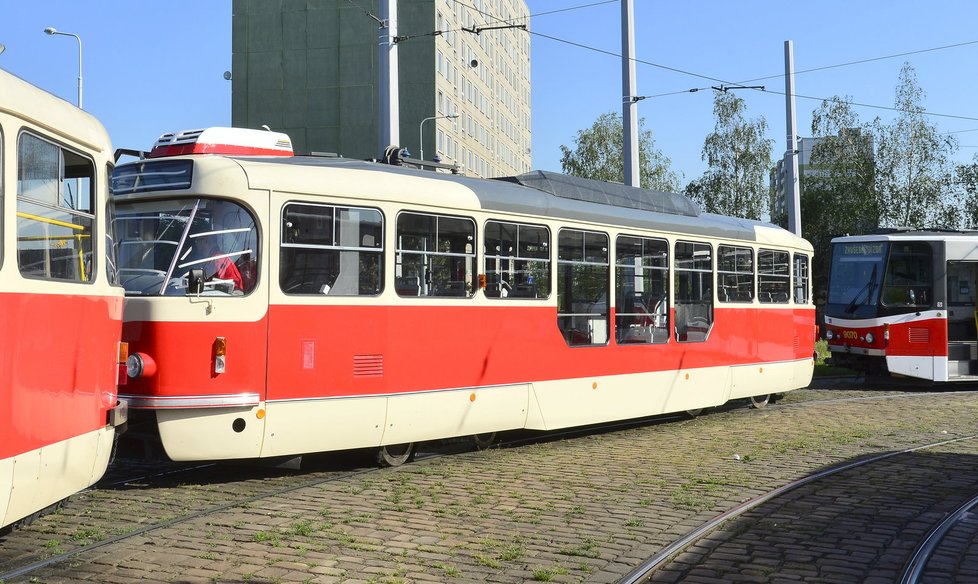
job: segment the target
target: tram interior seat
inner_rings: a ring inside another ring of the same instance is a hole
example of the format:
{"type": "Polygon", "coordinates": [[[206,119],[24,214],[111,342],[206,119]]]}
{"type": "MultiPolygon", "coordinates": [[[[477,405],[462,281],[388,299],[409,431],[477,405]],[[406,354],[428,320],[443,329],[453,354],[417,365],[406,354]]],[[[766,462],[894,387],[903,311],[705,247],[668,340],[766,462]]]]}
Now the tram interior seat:
{"type": "Polygon", "coordinates": [[[464,281],[444,281],[440,282],[434,282],[432,295],[437,296],[460,297],[466,296],[466,287],[464,281]]]}
{"type": "Polygon", "coordinates": [[[397,294],[401,296],[420,296],[421,289],[420,286],[420,280],[418,276],[403,276],[395,278],[395,286],[397,294]]]}
{"type": "Polygon", "coordinates": [[[512,290],[508,294],[509,297],[527,298],[539,298],[536,283],[522,283],[514,286],[512,290]]]}

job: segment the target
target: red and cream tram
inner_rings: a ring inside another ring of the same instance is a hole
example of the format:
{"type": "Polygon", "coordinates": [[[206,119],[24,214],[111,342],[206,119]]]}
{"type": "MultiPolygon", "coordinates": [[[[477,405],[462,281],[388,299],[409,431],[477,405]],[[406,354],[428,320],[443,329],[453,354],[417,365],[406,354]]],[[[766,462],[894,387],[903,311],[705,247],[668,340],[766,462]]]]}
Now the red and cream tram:
{"type": "Polygon", "coordinates": [[[870,235],[835,238],[832,243],[833,252],[829,278],[829,290],[825,312],[825,334],[831,354],[831,363],[875,374],[890,374],[940,382],[978,379],[978,358],[975,311],[978,282],[978,232],[882,229],[870,235]]]}
{"type": "Polygon", "coordinates": [[[0,407],[0,529],[31,520],[37,513],[97,481],[104,473],[111,455],[116,426],[125,421],[125,408],[117,400],[117,384],[125,359],[120,349],[124,290],[112,282],[111,241],[107,240],[109,232],[108,184],[112,161],[111,144],[103,126],[92,116],[0,69],[0,189],[2,205],[0,237],[0,407]]]}
{"type": "Polygon", "coordinates": [[[149,413],[169,457],[178,460],[269,457],[377,446],[383,463],[401,463],[419,441],[524,428],[544,430],[715,406],[733,398],[763,397],[808,385],[812,374],[815,328],[809,273],[812,247],[805,241],[769,224],[700,213],[685,197],[541,172],[500,180],[480,180],[392,165],[336,158],[291,156],[286,135],[252,130],[212,129],[162,136],[150,158],[118,167],[113,174],[120,277],[127,291],[124,332],[130,351],[127,393],[133,416],[149,413]]]}

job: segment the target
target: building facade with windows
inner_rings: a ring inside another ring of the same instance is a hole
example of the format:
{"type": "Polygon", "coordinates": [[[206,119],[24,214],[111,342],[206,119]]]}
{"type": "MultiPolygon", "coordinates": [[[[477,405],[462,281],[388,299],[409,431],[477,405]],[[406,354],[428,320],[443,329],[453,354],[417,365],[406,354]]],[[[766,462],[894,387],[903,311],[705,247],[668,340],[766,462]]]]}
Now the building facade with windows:
{"type": "MultiPolygon", "coordinates": [[[[528,31],[529,15],[525,0],[400,0],[398,4],[399,146],[408,148],[413,155],[457,165],[465,175],[484,177],[515,175],[531,170],[530,43],[528,31]]],[[[257,129],[264,125],[290,135],[297,153],[330,152],[353,158],[379,158],[378,145],[378,0],[233,0],[232,125],[257,129]]]]}

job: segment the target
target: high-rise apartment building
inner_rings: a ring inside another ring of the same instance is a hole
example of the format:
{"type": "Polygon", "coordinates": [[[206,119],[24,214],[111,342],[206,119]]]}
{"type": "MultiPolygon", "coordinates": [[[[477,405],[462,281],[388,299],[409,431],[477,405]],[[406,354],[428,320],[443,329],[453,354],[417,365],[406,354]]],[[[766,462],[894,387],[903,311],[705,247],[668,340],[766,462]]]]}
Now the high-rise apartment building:
{"type": "MultiPolygon", "coordinates": [[[[531,169],[530,42],[527,30],[529,15],[525,0],[398,0],[399,144],[413,155],[457,164],[465,175],[489,177],[523,173],[531,169]]],[[[259,128],[263,125],[290,134],[297,152],[325,151],[353,158],[378,158],[378,34],[378,0],[233,0],[232,122],[235,126],[259,128]]]]}

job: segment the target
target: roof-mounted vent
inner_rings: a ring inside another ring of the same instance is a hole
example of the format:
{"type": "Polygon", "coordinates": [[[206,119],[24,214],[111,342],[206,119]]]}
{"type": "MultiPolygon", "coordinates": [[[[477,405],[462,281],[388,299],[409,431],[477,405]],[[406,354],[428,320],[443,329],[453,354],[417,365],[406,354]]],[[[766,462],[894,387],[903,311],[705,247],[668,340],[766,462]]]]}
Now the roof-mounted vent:
{"type": "Polygon", "coordinates": [[[149,157],[154,158],[192,154],[213,154],[251,156],[292,156],[293,152],[290,139],[285,133],[239,128],[213,127],[213,128],[189,130],[164,134],[156,141],[149,157]]]}

